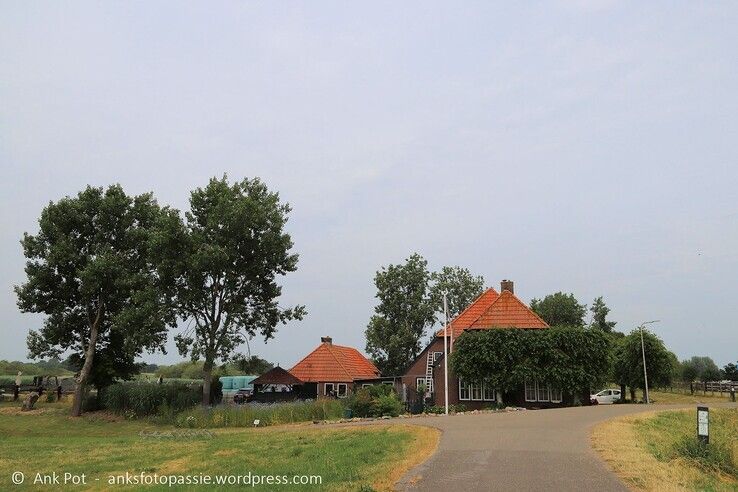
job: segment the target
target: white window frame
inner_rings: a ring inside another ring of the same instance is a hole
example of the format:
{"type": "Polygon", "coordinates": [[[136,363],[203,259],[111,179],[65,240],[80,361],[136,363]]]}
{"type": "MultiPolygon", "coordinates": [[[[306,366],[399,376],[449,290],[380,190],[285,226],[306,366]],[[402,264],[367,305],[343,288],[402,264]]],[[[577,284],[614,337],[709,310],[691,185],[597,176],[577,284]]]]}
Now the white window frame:
{"type": "MultiPolygon", "coordinates": [[[[416,387],[415,385],[416,392],[420,393],[420,392],[419,388],[421,384],[425,386],[426,380],[425,382],[425,378],[421,377],[417,377],[416,380],[416,387]]],[[[426,388],[426,392],[428,389],[429,388],[426,388]]]]}
{"type": "Polygon", "coordinates": [[[563,398],[563,393],[561,389],[560,388],[550,387],[550,401],[553,403],[558,403],[562,402],[563,398]],[[557,398],[554,397],[556,396],[557,398]]]}
{"type": "Polygon", "coordinates": [[[438,352],[433,352],[433,362],[436,362],[443,354],[443,352],[437,351],[438,352]]]}
{"type": "Polygon", "coordinates": [[[462,401],[468,401],[470,400],[471,392],[469,386],[469,385],[459,378],[458,384],[459,392],[459,400],[462,401]],[[466,397],[464,397],[462,391],[466,393],[466,397]]]}
{"type": "Polygon", "coordinates": [[[348,384],[346,383],[337,383],[336,386],[336,396],[339,398],[346,398],[348,395],[348,384]],[[341,394],[341,388],[343,388],[343,394],[341,394]]]}
{"type": "Polygon", "coordinates": [[[335,383],[324,383],[324,395],[327,396],[328,396],[330,392],[334,392],[336,388],[335,387],[335,383]],[[328,389],[329,385],[331,389],[329,393],[329,391],[328,389]]]}
{"type": "Polygon", "coordinates": [[[536,381],[537,393],[537,401],[542,402],[550,402],[550,393],[549,386],[540,382],[536,381]],[[543,397],[540,395],[543,394],[543,397]]]}
{"type": "Polygon", "coordinates": [[[533,402],[537,401],[537,382],[535,381],[530,382],[527,379],[524,383],[525,402],[533,402]],[[529,398],[529,392],[531,389],[534,395],[535,395],[533,399],[529,398]]]}
{"type": "Polygon", "coordinates": [[[482,383],[466,383],[460,378],[458,379],[459,397],[459,401],[496,401],[496,390],[493,388],[488,388],[486,384],[482,383]],[[491,398],[487,398],[486,391],[491,391],[491,398]],[[479,390],[478,397],[474,397],[475,391],[479,390]],[[465,392],[467,396],[463,396],[465,392]]]}
{"type": "Polygon", "coordinates": [[[370,383],[362,383],[362,388],[367,388],[372,386],[372,384],[370,383]]]}
{"type": "Polygon", "coordinates": [[[394,382],[392,381],[383,381],[381,384],[389,386],[394,386],[394,382]]]}

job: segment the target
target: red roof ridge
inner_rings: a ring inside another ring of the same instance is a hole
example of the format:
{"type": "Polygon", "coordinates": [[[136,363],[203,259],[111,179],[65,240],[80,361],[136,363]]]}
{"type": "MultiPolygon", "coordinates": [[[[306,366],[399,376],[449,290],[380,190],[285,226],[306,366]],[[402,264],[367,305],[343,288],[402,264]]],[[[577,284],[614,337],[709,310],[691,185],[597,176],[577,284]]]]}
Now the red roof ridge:
{"type": "MultiPolygon", "coordinates": [[[[490,291],[494,292],[498,296],[490,305],[492,305],[500,299],[501,293],[497,293],[497,292],[494,288],[490,287],[481,293],[474,302],[473,302],[463,311],[458,315],[460,316],[473,306],[473,304],[477,302],[483,295],[490,291]]],[[[486,309],[480,313],[469,325],[473,325],[481,316],[486,310],[486,309]]],[[[507,291],[503,291],[503,293],[505,292],[507,291]]]]}
{"type": "Polygon", "coordinates": [[[470,328],[481,328],[473,326],[484,316],[489,312],[494,309],[495,305],[499,303],[502,304],[504,298],[511,298],[515,301],[527,311],[527,314],[531,315],[545,327],[550,329],[550,327],[540,316],[521,300],[512,292],[508,290],[503,290],[500,294],[498,298],[493,301],[487,309],[471,324],[470,328]]]}
{"type": "MultiPolygon", "coordinates": [[[[476,303],[480,301],[483,297],[491,292],[497,296],[490,306],[495,303],[500,295],[493,287],[489,287],[481,293],[462,311],[449,322],[448,325],[449,330],[453,332],[452,325],[470,310],[474,308],[476,303]]],[[[480,311],[480,313],[475,318],[468,323],[469,326],[473,325],[489,307],[489,305],[480,311]]],[[[442,327],[434,333],[436,337],[443,337],[443,327],[442,327]]],[[[467,328],[466,326],[459,329],[459,334],[467,328]]],[[[454,338],[459,335],[454,333],[454,338]]],[[[451,336],[450,332],[448,336],[451,336]]]]}

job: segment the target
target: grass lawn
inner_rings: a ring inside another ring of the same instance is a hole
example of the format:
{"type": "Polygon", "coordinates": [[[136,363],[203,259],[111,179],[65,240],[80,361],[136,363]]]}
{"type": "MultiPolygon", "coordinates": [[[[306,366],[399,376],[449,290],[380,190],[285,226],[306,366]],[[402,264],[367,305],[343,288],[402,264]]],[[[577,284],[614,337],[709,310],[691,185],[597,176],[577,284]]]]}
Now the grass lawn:
{"type": "Polygon", "coordinates": [[[690,403],[703,403],[726,402],[730,401],[729,396],[720,397],[718,393],[714,396],[706,395],[675,393],[660,391],[649,391],[649,397],[653,404],[667,404],[690,403]]]}
{"type": "Polygon", "coordinates": [[[621,418],[601,423],[593,429],[592,438],[593,446],[618,475],[633,489],[650,491],[665,490],[713,490],[738,491],[738,409],[710,408],[710,443],[707,447],[696,445],[696,409],[679,411],[654,412],[621,418]]]}
{"type": "MultiPolygon", "coordinates": [[[[345,427],[298,425],[252,429],[187,430],[155,425],[148,421],[122,420],[100,412],[75,419],[67,416],[68,406],[57,403],[40,403],[32,414],[19,412],[17,405],[0,404],[0,490],[23,490],[10,484],[11,474],[17,471],[25,472],[27,484],[38,473],[87,473],[88,490],[124,488],[108,486],[108,475],[131,474],[246,475],[310,475],[322,477],[322,486],[258,486],[256,490],[391,490],[394,483],[406,470],[427,458],[436,448],[439,435],[438,430],[410,425],[381,425],[345,427]],[[160,437],[151,437],[157,431],[160,437]]],[[[164,491],[167,486],[137,487],[164,491]]],[[[198,488],[191,486],[173,488],[177,490],[198,488]]],[[[68,484],[67,489],[81,489],[68,484]]]]}

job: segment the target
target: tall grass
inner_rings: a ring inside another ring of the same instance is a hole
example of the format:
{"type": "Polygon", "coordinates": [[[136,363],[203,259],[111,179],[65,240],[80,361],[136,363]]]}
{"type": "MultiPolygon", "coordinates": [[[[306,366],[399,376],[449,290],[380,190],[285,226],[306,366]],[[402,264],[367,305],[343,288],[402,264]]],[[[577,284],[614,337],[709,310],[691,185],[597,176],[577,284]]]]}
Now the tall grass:
{"type": "Polygon", "coordinates": [[[125,382],[112,385],[100,393],[99,400],[103,408],[107,408],[115,413],[133,417],[139,417],[153,415],[159,412],[177,412],[185,410],[199,403],[202,397],[200,386],[180,383],[157,384],[137,382],[125,382]]]}
{"type": "Polygon", "coordinates": [[[245,427],[253,426],[255,420],[259,420],[259,426],[267,426],[290,423],[338,419],[343,416],[344,406],[341,401],[328,399],[275,403],[271,404],[253,403],[237,406],[219,406],[211,408],[198,407],[175,414],[161,415],[162,419],[167,419],[176,426],[194,428],[245,427]]]}

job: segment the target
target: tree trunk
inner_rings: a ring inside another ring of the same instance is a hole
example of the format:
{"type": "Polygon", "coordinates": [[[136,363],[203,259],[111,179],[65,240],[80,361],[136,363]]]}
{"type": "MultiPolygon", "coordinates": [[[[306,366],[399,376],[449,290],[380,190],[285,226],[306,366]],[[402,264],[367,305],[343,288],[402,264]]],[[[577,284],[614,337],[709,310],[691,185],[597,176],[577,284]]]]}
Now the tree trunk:
{"type": "Polygon", "coordinates": [[[626,387],[626,385],[624,384],[620,384],[620,399],[621,403],[625,403],[626,387]]]}
{"type": "Polygon", "coordinates": [[[210,406],[210,394],[212,374],[212,362],[206,361],[203,368],[203,391],[202,406],[210,406]]]}
{"type": "Polygon", "coordinates": [[[90,340],[87,348],[85,352],[85,360],[77,379],[71,413],[72,416],[77,417],[81,416],[83,401],[85,394],[85,390],[92,368],[98,333],[99,313],[99,309],[97,318],[91,327],[90,334],[90,340]]]}
{"type": "Polygon", "coordinates": [[[631,402],[634,403],[636,402],[636,392],[635,388],[631,387],[630,389],[629,387],[630,392],[631,402]]]}

